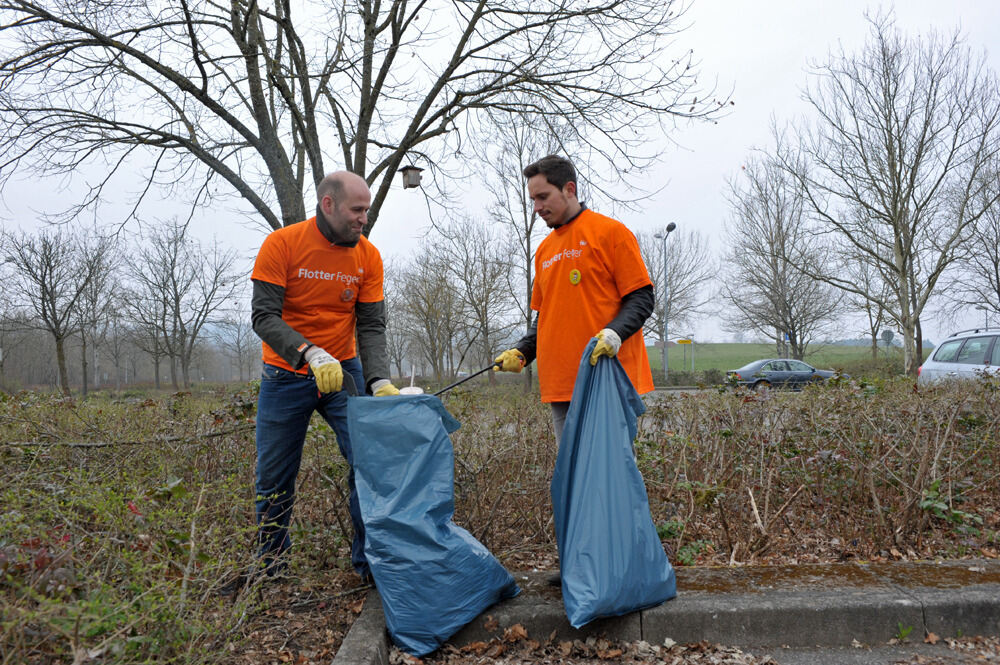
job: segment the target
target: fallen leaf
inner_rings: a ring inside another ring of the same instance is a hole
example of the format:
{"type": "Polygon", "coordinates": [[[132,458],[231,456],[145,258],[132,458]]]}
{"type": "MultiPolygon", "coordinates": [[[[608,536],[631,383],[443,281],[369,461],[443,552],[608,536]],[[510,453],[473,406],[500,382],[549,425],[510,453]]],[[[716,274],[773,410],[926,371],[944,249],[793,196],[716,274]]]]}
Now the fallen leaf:
{"type": "Polygon", "coordinates": [[[528,633],[521,623],[508,627],[504,632],[503,639],[506,642],[515,642],[521,640],[527,639],[528,633]]]}
{"type": "Polygon", "coordinates": [[[923,642],[933,645],[937,643],[941,639],[936,634],[932,632],[928,632],[923,642]]]}
{"type": "Polygon", "coordinates": [[[573,643],[569,641],[565,641],[559,643],[559,649],[563,657],[569,657],[573,650],[573,643]]]}
{"type": "Polygon", "coordinates": [[[365,598],[361,598],[353,602],[348,605],[348,609],[354,614],[360,614],[363,608],[365,598]]]}
{"type": "Polygon", "coordinates": [[[480,656],[488,647],[488,643],[481,641],[477,641],[466,645],[461,648],[461,652],[473,652],[480,656]]]}
{"type": "Polygon", "coordinates": [[[491,615],[487,615],[486,619],[484,620],[483,625],[484,629],[489,632],[495,632],[499,627],[499,623],[497,619],[491,615]]]}
{"type": "Polygon", "coordinates": [[[623,652],[621,649],[615,648],[617,649],[602,650],[598,650],[597,654],[600,659],[607,660],[611,660],[619,658],[623,652]]]}

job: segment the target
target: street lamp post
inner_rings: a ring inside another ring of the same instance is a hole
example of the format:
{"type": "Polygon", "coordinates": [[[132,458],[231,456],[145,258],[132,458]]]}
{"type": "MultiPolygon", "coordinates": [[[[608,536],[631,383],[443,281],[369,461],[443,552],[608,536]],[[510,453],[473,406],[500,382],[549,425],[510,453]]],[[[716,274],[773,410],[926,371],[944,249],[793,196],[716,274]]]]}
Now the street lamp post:
{"type": "Polygon", "coordinates": [[[667,384],[668,367],[667,332],[668,327],[667,320],[669,291],[668,286],[667,253],[667,239],[670,233],[676,228],[676,224],[672,222],[666,226],[665,231],[654,234],[654,238],[662,239],[663,267],[663,305],[662,326],[661,343],[662,347],[661,352],[662,364],[664,380],[664,384],[667,384]]]}
{"type": "Polygon", "coordinates": [[[980,305],[976,305],[975,309],[984,311],[984,328],[989,329],[989,310],[986,306],[980,305]]]}

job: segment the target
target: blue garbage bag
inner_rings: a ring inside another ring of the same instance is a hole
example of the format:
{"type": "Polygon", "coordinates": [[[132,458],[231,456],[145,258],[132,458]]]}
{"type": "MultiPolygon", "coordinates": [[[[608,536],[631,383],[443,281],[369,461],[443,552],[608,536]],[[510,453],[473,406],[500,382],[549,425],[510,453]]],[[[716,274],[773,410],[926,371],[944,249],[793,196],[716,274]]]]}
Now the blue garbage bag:
{"type": "Polygon", "coordinates": [[[453,522],[453,448],[448,434],[460,426],[437,397],[429,395],[382,397],[351,397],[348,401],[348,424],[353,446],[356,484],[365,532],[365,553],[381,598],[389,635],[398,647],[419,657],[431,652],[492,604],[521,592],[512,576],[478,540],[453,522]]]}
{"type": "Polygon", "coordinates": [[[637,419],[646,409],[617,358],[601,357],[594,367],[588,360],[597,340],[591,340],[582,357],[566,419],[551,486],[564,604],[570,622],[576,629],[597,618],[620,615],[659,604],[676,596],[675,574],[664,551],[651,516],[645,484],[635,462],[632,445],[637,432],[637,419]]]}

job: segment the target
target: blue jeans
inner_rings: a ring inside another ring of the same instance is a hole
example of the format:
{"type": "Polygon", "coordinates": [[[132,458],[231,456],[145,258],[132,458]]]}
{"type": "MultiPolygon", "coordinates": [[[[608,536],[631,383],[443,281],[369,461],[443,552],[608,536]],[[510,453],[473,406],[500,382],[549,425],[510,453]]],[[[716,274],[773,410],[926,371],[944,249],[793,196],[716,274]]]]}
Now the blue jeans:
{"type": "MultiPolygon", "coordinates": [[[[351,443],[347,425],[347,393],[342,391],[320,395],[314,378],[265,364],[263,368],[256,420],[256,513],[258,528],[258,558],[269,574],[275,574],[282,566],[276,559],[292,545],[288,531],[295,495],[295,484],[301,461],[304,442],[309,422],[314,411],[318,411],[335,432],[340,452],[348,463],[349,511],[354,530],[351,557],[355,570],[364,577],[370,573],[364,553],[364,526],[361,518],[355,483],[351,443]]],[[[364,385],[361,363],[357,357],[341,362],[345,374],[350,372],[360,390],[364,385]]]]}

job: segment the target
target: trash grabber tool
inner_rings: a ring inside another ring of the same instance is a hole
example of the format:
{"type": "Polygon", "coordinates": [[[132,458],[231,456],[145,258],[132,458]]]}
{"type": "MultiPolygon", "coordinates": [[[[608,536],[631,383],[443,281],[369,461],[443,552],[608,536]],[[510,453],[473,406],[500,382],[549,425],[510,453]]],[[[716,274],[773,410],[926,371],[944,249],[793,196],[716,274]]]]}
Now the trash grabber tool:
{"type": "Polygon", "coordinates": [[[493,369],[497,364],[491,364],[450,385],[449,385],[433,394],[435,396],[439,396],[445,392],[450,390],[467,381],[493,369]]]}

